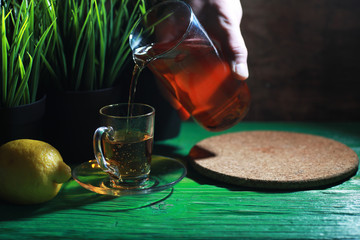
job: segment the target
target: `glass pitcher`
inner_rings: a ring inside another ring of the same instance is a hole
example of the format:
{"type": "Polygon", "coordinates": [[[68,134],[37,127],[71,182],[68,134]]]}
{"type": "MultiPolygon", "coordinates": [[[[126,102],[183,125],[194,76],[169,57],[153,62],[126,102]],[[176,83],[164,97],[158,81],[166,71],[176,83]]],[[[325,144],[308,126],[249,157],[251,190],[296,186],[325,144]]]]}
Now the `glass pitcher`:
{"type": "Polygon", "coordinates": [[[192,117],[204,128],[211,131],[221,131],[229,128],[238,123],[247,113],[250,101],[250,93],[246,82],[234,79],[229,64],[222,59],[221,54],[216,48],[199,22],[188,4],[180,1],[166,1],[151,8],[135,25],[129,39],[134,61],[140,68],[147,67],[155,74],[159,81],[160,88],[174,108],[178,110],[183,120],[192,117]]]}

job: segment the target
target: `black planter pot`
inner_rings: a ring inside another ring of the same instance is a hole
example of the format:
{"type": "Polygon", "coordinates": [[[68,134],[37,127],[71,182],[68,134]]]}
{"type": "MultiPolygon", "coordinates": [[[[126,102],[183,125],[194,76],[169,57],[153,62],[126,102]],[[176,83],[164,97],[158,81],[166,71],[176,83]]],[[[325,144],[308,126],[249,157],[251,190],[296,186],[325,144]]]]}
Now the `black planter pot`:
{"type": "Polygon", "coordinates": [[[109,88],[92,91],[66,92],[59,92],[48,94],[48,98],[46,110],[46,137],[47,141],[59,150],[63,158],[66,163],[79,163],[87,161],[94,158],[92,143],[93,133],[100,126],[99,115],[99,109],[106,105],[122,102],[120,90],[119,88],[109,88]]]}
{"type": "MultiPolygon", "coordinates": [[[[94,159],[92,140],[94,131],[100,126],[99,113],[100,108],[106,105],[128,101],[129,89],[127,82],[123,83],[120,87],[92,91],[88,91],[53,93],[49,93],[47,102],[46,113],[46,140],[60,151],[65,162],[70,163],[79,163],[94,159]]],[[[155,80],[151,72],[145,70],[141,75],[141,79],[139,79],[135,98],[135,102],[149,104],[155,108],[155,130],[154,137],[155,141],[160,141],[176,137],[180,132],[181,121],[177,113],[164,98],[159,92],[155,80]]],[[[124,79],[131,79],[131,75],[124,77],[124,79]]]]}
{"type": "Polygon", "coordinates": [[[19,139],[29,139],[44,140],[43,122],[45,113],[46,95],[39,100],[33,103],[16,107],[10,108],[0,108],[0,126],[1,130],[0,139],[0,145],[12,140],[19,139]]]}

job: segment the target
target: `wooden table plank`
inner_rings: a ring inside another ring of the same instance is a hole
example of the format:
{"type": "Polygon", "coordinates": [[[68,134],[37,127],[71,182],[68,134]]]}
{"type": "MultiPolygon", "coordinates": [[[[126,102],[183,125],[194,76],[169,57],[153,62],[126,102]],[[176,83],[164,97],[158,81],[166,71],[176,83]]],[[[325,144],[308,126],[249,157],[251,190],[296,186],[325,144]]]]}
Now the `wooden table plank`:
{"type": "MultiPolygon", "coordinates": [[[[286,192],[264,192],[227,185],[203,177],[189,168],[189,175],[171,190],[150,195],[116,198],[98,195],[82,188],[73,180],[68,182],[57,197],[50,202],[36,206],[16,206],[0,202],[0,239],[44,238],[49,239],[100,239],[172,238],[192,238],[205,239],[229,237],[243,237],[249,239],[356,239],[360,238],[360,177],[359,173],[347,181],[331,187],[317,190],[286,192]]],[[[360,154],[360,123],[251,123],[243,122],[229,131],[237,131],[261,129],[296,131],[324,136],[342,142],[360,154]]],[[[201,139],[221,133],[209,133],[190,122],[184,122],[180,137],[158,143],[155,149],[156,153],[179,158],[186,163],[186,156],[191,147],[201,139]]]]}

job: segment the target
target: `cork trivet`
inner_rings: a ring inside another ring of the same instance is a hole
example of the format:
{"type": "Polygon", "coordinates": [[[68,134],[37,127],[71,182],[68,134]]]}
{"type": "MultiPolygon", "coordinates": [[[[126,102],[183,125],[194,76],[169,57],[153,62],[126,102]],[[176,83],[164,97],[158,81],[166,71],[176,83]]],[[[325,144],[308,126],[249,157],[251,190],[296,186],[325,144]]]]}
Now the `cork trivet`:
{"type": "Polygon", "coordinates": [[[313,135],[298,133],[275,131],[248,131],[221,135],[209,138],[199,142],[192,148],[189,154],[191,164],[199,173],[216,180],[236,185],[255,188],[287,190],[306,189],[315,188],[335,184],[348,178],[356,173],[358,166],[358,156],[354,151],[342,143],[326,138],[313,135]]]}

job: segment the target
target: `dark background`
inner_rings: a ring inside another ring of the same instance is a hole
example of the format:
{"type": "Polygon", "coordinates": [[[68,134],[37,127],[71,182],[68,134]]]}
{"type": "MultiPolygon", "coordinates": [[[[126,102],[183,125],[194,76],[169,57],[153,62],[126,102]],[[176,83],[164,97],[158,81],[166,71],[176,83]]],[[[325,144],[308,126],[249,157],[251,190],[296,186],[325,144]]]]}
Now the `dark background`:
{"type": "Polygon", "coordinates": [[[285,121],[311,121],[344,120],[351,121],[360,120],[360,73],[360,0],[241,0],[244,13],[241,26],[243,35],[248,48],[249,54],[248,60],[250,75],[248,82],[252,95],[252,103],[251,108],[245,120],[264,121],[268,120],[285,121]]]}

